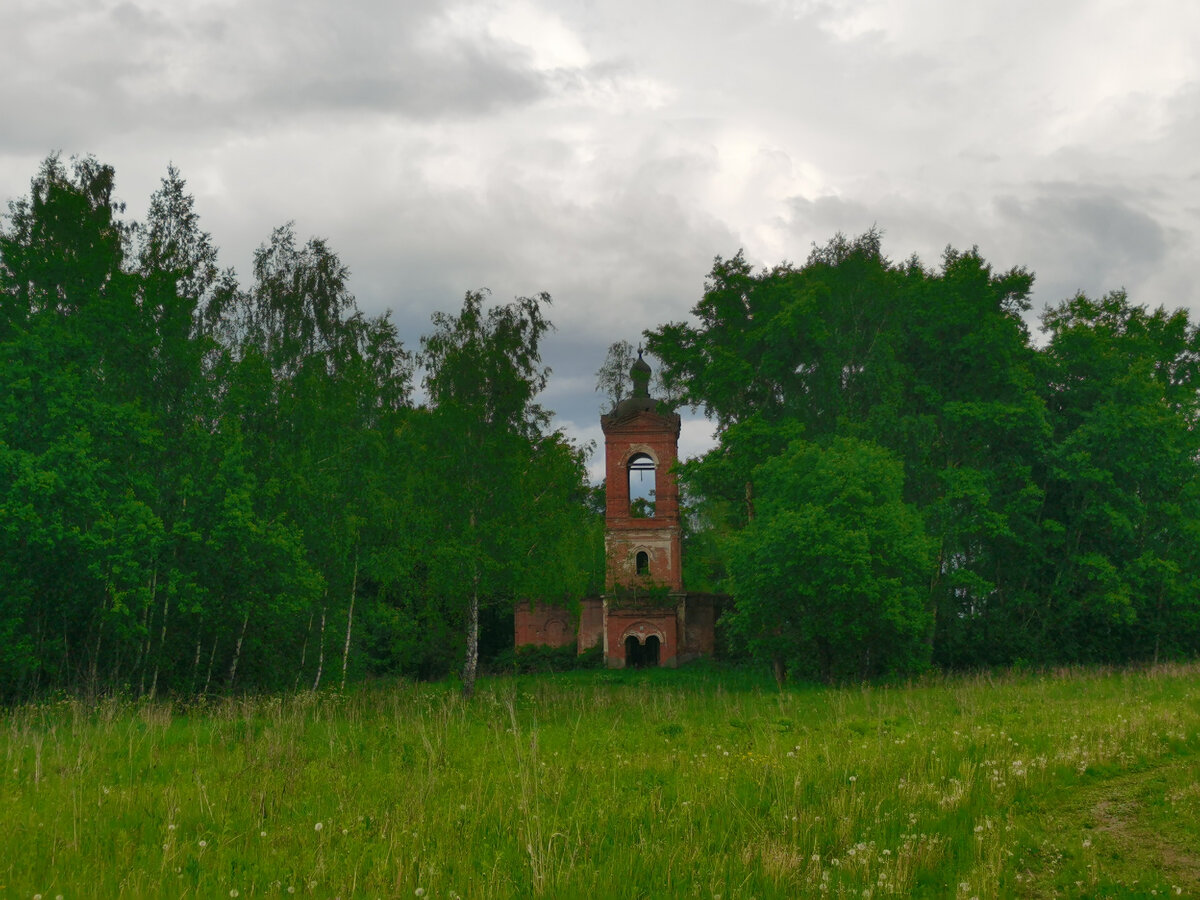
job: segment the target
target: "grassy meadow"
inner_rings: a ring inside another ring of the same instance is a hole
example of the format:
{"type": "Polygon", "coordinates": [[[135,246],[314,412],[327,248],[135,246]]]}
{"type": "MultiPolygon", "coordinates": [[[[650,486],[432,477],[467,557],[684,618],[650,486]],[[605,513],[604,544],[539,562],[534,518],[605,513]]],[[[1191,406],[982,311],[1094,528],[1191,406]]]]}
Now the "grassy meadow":
{"type": "Polygon", "coordinates": [[[484,680],[474,701],[464,702],[452,685],[382,682],[347,692],[218,700],[186,708],[168,703],[64,700],[0,711],[0,897],[423,897],[427,898],[580,897],[1135,897],[1200,896],[1200,664],[1122,671],[1089,670],[936,678],[899,686],[778,690],[754,674],[701,666],[676,671],[594,672],[484,680]]]}

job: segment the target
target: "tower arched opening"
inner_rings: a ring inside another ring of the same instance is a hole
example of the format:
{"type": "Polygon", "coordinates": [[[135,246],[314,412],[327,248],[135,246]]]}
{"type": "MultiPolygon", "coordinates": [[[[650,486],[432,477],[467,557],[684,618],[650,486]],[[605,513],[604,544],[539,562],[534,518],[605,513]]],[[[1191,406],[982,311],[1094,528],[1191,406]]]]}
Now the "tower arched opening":
{"type": "Polygon", "coordinates": [[[648,453],[637,453],[630,458],[627,467],[627,474],[629,491],[630,515],[636,518],[654,518],[655,508],[657,467],[653,458],[648,453]]]}

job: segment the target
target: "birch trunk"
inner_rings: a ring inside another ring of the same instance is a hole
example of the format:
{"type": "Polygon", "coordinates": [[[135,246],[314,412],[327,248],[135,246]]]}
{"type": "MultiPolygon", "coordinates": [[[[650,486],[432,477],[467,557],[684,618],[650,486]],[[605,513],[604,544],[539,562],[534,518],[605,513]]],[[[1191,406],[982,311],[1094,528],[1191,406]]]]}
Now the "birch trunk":
{"type": "Polygon", "coordinates": [[[207,694],[210,686],[215,658],[219,637],[220,636],[215,634],[207,668],[206,677],[202,693],[207,694]]]}
{"type": "Polygon", "coordinates": [[[323,671],[324,641],[323,642],[326,622],[326,606],[323,605],[318,638],[318,660],[317,669],[312,689],[314,691],[318,690],[322,676],[323,671]]]}
{"type": "Polygon", "coordinates": [[[303,670],[306,660],[307,646],[311,632],[313,620],[315,613],[310,610],[310,618],[306,629],[305,636],[302,646],[301,658],[295,680],[294,689],[298,691],[301,678],[303,675],[303,670]]]}
{"type": "Polygon", "coordinates": [[[196,681],[198,676],[198,668],[201,654],[202,636],[201,628],[197,624],[197,633],[192,674],[189,687],[189,692],[194,693],[196,681]]]}
{"type": "MultiPolygon", "coordinates": [[[[477,671],[478,657],[479,607],[479,565],[477,557],[472,563],[472,589],[468,613],[466,658],[463,673],[463,697],[469,700],[473,695],[477,671]]],[[[470,534],[474,539],[477,522],[475,509],[471,509],[469,518],[470,534]]]]}
{"type": "Polygon", "coordinates": [[[232,690],[240,657],[240,655],[248,623],[250,612],[249,608],[247,608],[235,647],[228,678],[228,689],[232,690]]]}
{"type": "Polygon", "coordinates": [[[167,631],[167,625],[169,614],[169,590],[164,598],[164,605],[158,652],[155,658],[154,667],[150,691],[150,698],[153,700],[156,696],[156,690],[161,660],[164,654],[165,642],[165,638],[167,631]]]}
{"type": "Polygon", "coordinates": [[[351,644],[352,632],[352,626],[356,594],[358,567],[358,550],[356,546],[350,601],[348,610],[346,634],[343,652],[341,685],[340,690],[344,691],[346,685],[349,653],[351,644]]]}
{"type": "Polygon", "coordinates": [[[473,577],[472,593],[468,613],[467,646],[466,658],[463,674],[463,697],[469,700],[473,695],[477,671],[478,655],[479,609],[479,602],[478,589],[479,577],[477,567],[473,577]]]}

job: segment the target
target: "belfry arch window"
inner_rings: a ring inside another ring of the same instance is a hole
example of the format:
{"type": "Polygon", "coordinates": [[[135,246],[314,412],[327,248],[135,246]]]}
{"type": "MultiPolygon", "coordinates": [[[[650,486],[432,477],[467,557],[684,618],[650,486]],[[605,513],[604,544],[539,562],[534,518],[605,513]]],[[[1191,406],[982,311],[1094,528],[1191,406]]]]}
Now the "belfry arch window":
{"type": "Polygon", "coordinates": [[[631,457],[628,463],[628,477],[630,512],[631,517],[655,517],[656,480],[656,463],[647,453],[638,453],[631,457]]]}
{"type": "Polygon", "coordinates": [[[649,559],[647,551],[637,551],[635,558],[635,571],[638,576],[645,576],[649,574],[649,559]]]}

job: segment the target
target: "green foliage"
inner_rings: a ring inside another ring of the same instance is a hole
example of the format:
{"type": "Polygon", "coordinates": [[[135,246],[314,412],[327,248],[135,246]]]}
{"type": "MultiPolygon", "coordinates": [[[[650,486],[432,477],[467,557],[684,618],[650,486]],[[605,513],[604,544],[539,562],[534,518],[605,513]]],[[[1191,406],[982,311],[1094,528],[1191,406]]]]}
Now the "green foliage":
{"type": "Polygon", "coordinates": [[[912,673],[927,663],[926,634],[931,620],[927,584],[932,547],[917,512],[902,500],[903,472],[897,460],[879,446],[839,437],[828,448],[797,441],[753,472],[762,496],[755,519],[732,540],[729,561],[735,606],[728,625],[754,649],[826,680],[865,679],[888,673],[912,673]]]}
{"type": "Polygon", "coordinates": [[[552,647],[544,645],[523,645],[508,649],[491,661],[489,668],[496,673],[534,674],[596,669],[603,666],[603,652],[599,644],[580,653],[574,643],[559,647],[552,647]]]}
{"type": "MultiPolygon", "coordinates": [[[[124,222],[112,168],[95,160],[49,157],[0,228],[0,703],[62,689],[153,696],[340,685],[367,674],[441,677],[462,666],[469,693],[479,652],[487,658],[510,641],[512,604],[519,599],[569,605],[604,586],[603,497],[587,484],[584,449],[552,430],[539,398],[550,377],[541,352],[550,328],[545,294],[499,305],[472,291],[456,313],[437,313],[414,359],[388,316],[364,316],[350,289],[348,267],[327,243],[280,226],[256,253],[248,287],[221,266],[180,173],[169,167],[142,223],[124,222]],[[427,404],[414,408],[410,396],[418,363],[427,404]]],[[[679,468],[684,492],[685,581],[692,590],[732,591],[739,599],[723,633],[756,656],[827,678],[858,678],[943,665],[1178,659],[1200,654],[1199,334],[1187,313],[1140,307],[1119,291],[1094,300],[1082,294],[1046,310],[1036,346],[1025,323],[1032,275],[1020,268],[998,273],[975,251],[947,250],[936,268],[888,260],[874,231],[814,248],[804,263],[755,272],[741,255],[716,260],[691,322],[665,324],[646,335],[664,403],[702,406],[718,426],[719,446],[679,468]]],[[[617,341],[597,376],[613,402],[626,391],[634,347],[617,341]]],[[[651,585],[634,603],[660,602],[651,585]]]]}
{"type": "MultiPolygon", "coordinates": [[[[897,265],[883,257],[877,231],[849,240],[840,236],[813,250],[805,264],[754,272],[741,255],[716,261],[691,321],[664,325],[646,334],[648,345],[683,388],[685,401],[704,408],[717,425],[720,445],[679,473],[693,510],[689,545],[703,547],[705,585],[736,588],[733,557],[750,551],[735,538],[745,528],[754,546],[768,546],[764,530],[783,529],[786,516],[777,510],[770,524],[754,524],[760,505],[775,498],[758,480],[798,437],[828,448],[834,439],[851,438],[885,447],[901,464],[903,499],[916,507],[935,546],[923,577],[932,614],[926,639],[936,663],[969,667],[1025,659],[1048,661],[1146,659],[1198,653],[1195,542],[1184,537],[1197,531],[1196,379],[1200,348],[1188,314],[1135,306],[1120,292],[1097,301],[1081,296],[1046,311],[1043,347],[1035,347],[1024,321],[1033,276],[1020,268],[996,274],[977,252],[947,249],[936,271],[913,259],[897,265]]],[[[816,556],[791,573],[798,582],[852,591],[851,583],[831,585],[816,556]]],[[[791,524],[797,536],[836,526],[796,519],[791,524]]],[[[774,560],[763,550],[750,577],[766,578],[774,560]]],[[[804,662],[828,669],[810,648],[804,662]]],[[[794,557],[779,534],[778,554],[794,557]]]]}
{"type": "Polygon", "coordinates": [[[534,400],[549,375],[539,364],[545,296],[489,311],[472,294],[458,317],[439,314],[423,347],[429,408],[410,407],[413,362],[388,316],[371,318],[358,311],[341,258],[320,238],[301,242],[290,224],[277,229],[255,255],[252,284],[244,291],[233,272],[222,270],[179,171],[170,167],[143,223],[122,223],[112,169],[89,158],[65,164],[51,156],[33,179],[29,198],[13,202],[0,238],[0,580],[0,702],[61,688],[156,695],[310,686],[390,671],[439,678],[464,660],[465,587],[475,572],[487,646],[511,641],[511,602],[517,596],[565,600],[602,581],[599,520],[589,509],[583,451],[546,427],[548,415],[534,400]],[[447,480],[447,471],[478,476],[447,480]]]}
{"type": "Polygon", "coordinates": [[[468,293],[458,315],[434,314],[434,332],[422,339],[421,361],[426,371],[424,385],[431,404],[425,423],[430,457],[436,463],[438,476],[428,484],[425,505],[441,538],[438,558],[428,567],[428,590],[462,612],[467,636],[462,688],[468,697],[472,692],[478,664],[480,606],[489,599],[510,606],[518,597],[542,600],[579,596],[592,576],[586,508],[586,481],[583,452],[559,433],[546,431],[550,415],[536,401],[550,374],[541,364],[541,341],[551,326],[542,314],[549,295],[519,299],[507,305],[486,307],[483,292],[468,293]]]}
{"type": "Polygon", "coordinates": [[[657,583],[647,578],[641,583],[611,586],[608,593],[608,604],[611,609],[637,609],[674,608],[678,603],[678,597],[672,594],[670,585],[657,583]]]}

